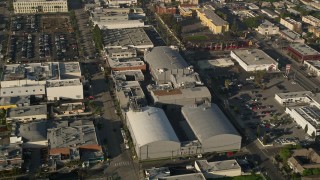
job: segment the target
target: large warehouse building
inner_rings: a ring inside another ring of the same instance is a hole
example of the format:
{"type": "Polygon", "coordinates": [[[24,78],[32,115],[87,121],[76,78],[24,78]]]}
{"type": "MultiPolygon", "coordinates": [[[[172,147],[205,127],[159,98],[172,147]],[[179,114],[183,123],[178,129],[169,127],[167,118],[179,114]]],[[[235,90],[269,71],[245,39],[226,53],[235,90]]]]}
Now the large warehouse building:
{"type": "Polygon", "coordinates": [[[237,61],[242,68],[246,71],[248,72],[255,71],[263,70],[270,71],[277,71],[278,69],[278,63],[272,58],[263,51],[259,49],[250,49],[246,50],[235,50],[231,51],[231,58],[232,58],[237,61]]]}
{"type": "Polygon", "coordinates": [[[154,107],[142,107],[139,111],[135,111],[131,110],[126,113],[126,120],[128,128],[130,132],[137,155],[140,160],[153,159],[169,157],[173,157],[179,155],[180,149],[180,143],[177,136],[174,131],[167,117],[162,109],[154,107]]]}
{"type": "Polygon", "coordinates": [[[202,146],[202,153],[215,152],[223,152],[238,151],[241,147],[241,140],[242,138],[237,131],[230,122],[229,120],[219,108],[216,104],[211,104],[209,105],[204,105],[196,107],[194,106],[186,106],[182,107],[182,113],[187,122],[202,146]]]}
{"type": "Polygon", "coordinates": [[[158,84],[168,83],[169,82],[173,82],[175,86],[180,87],[184,85],[185,86],[188,84],[202,84],[202,83],[198,74],[194,72],[193,66],[190,66],[180,54],[177,47],[173,46],[168,47],[166,46],[159,46],[154,48],[150,51],[146,52],[144,57],[145,61],[149,64],[150,72],[158,84]]]}

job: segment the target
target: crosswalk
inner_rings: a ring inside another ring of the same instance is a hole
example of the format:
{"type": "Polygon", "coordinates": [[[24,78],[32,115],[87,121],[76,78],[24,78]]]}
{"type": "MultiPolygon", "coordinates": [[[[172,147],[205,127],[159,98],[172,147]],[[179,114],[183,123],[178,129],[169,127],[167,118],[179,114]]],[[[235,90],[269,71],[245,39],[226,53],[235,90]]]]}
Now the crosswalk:
{"type": "Polygon", "coordinates": [[[129,161],[123,161],[121,162],[116,162],[113,164],[112,165],[116,167],[127,166],[128,166],[132,163],[129,161]]]}

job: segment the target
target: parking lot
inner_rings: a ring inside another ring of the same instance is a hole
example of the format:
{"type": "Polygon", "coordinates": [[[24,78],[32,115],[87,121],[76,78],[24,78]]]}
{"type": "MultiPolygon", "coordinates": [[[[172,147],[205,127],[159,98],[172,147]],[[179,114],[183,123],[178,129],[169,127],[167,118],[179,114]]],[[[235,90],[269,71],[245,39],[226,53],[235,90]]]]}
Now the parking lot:
{"type": "Polygon", "coordinates": [[[246,73],[239,67],[236,65],[233,67],[216,69],[207,73],[209,78],[213,80],[216,87],[215,87],[220,94],[228,99],[227,104],[234,114],[234,116],[242,127],[253,136],[247,137],[253,141],[256,137],[258,125],[261,131],[260,135],[263,136],[265,131],[268,136],[268,141],[275,146],[279,146],[287,144],[294,144],[306,140],[306,135],[303,129],[296,124],[288,115],[284,113],[285,108],[276,102],[274,98],[276,93],[292,92],[297,91],[304,91],[304,89],[293,80],[285,78],[282,74],[266,74],[263,79],[264,83],[264,88],[257,87],[253,78],[249,78],[255,75],[251,73],[246,73]],[[226,86],[226,80],[230,82],[226,86]]]}
{"type": "Polygon", "coordinates": [[[59,16],[59,17],[52,15],[28,15],[24,16],[14,16],[11,21],[12,29],[12,35],[9,42],[10,46],[9,51],[9,58],[7,62],[12,63],[21,63],[36,62],[61,60],[66,61],[71,61],[78,58],[78,47],[73,30],[70,25],[68,16],[59,16]]]}

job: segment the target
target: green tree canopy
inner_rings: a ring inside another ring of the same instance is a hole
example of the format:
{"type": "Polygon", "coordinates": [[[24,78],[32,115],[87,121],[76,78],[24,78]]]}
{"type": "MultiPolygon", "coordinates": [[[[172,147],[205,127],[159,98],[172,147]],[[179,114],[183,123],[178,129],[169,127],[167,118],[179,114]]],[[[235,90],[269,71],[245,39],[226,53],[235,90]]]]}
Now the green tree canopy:
{"type": "Polygon", "coordinates": [[[104,49],[103,48],[103,44],[102,39],[103,41],[102,34],[102,33],[98,25],[95,25],[94,29],[93,30],[93,39],[95,43],[95,46],[100,50],[104,49]]]}

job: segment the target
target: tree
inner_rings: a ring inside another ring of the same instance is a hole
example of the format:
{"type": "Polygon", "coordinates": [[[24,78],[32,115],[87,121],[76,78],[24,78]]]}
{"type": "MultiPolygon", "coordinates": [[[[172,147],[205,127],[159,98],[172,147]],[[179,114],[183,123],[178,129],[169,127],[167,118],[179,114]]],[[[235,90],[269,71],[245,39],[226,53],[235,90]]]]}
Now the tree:
{"type": "Polygon", "coordinates": [[[244,22],[244,23],[247,27],[248,28],[256,28],[260,25],[260,21],[261,17],[257,16],[258,17],[250,17],[245,19],[244,22]]]}
{"type": "Polygon", "coordinates": [[[257,137],[260,138],[261,133],[261,129],[260,125],[258,125],[257,130],[257,137]]]}
{"type": "Polygon", "coordinates": [[[263,143],[265,146],[268,142],[268,137],[265,131],[264,133],[263,139],[263,143]]]}
{"type": "Polygon", "coordinates": [[[305,133],[309,132],[308,131],[308,125],[307,123],[304,129],[305,133]]]}
{"type": "Polygon", "coordinates": [[[306,169],[302,172],[302,176],[306,176],[313,175],[312,169],[306,169]]]}
{"type": "Polygon", "coordinates": [[[238,31],[238,26],[236,20],[237,19],[234,19],[231,25],[231,30],[235,33],[239,32],[238,31]]]}
{"type": "Polygon", "coordinates": [[[96,24],[92,32],[93,36],[93,39],[95,43],[95,46],[100,50],[104,49],[103,48],[103,44],[102,39],[103,41],[102,33],[99,26],[97,25],[96,24]]]}
{"type": "Polygon", "coordinates": [[[231,81],[228,79],[226,79],[224,84],[226,89],[230,89],[229,88],[231,81]]]}
{"type": "Polygon", "coordinates": [[[286,148],[281,149],[279,153],[280,159],[281,157],[282,162],[286,162],[287,161],[290,156],[291,158],[292,152],[288,147],[284,147],[286,148]]]}

